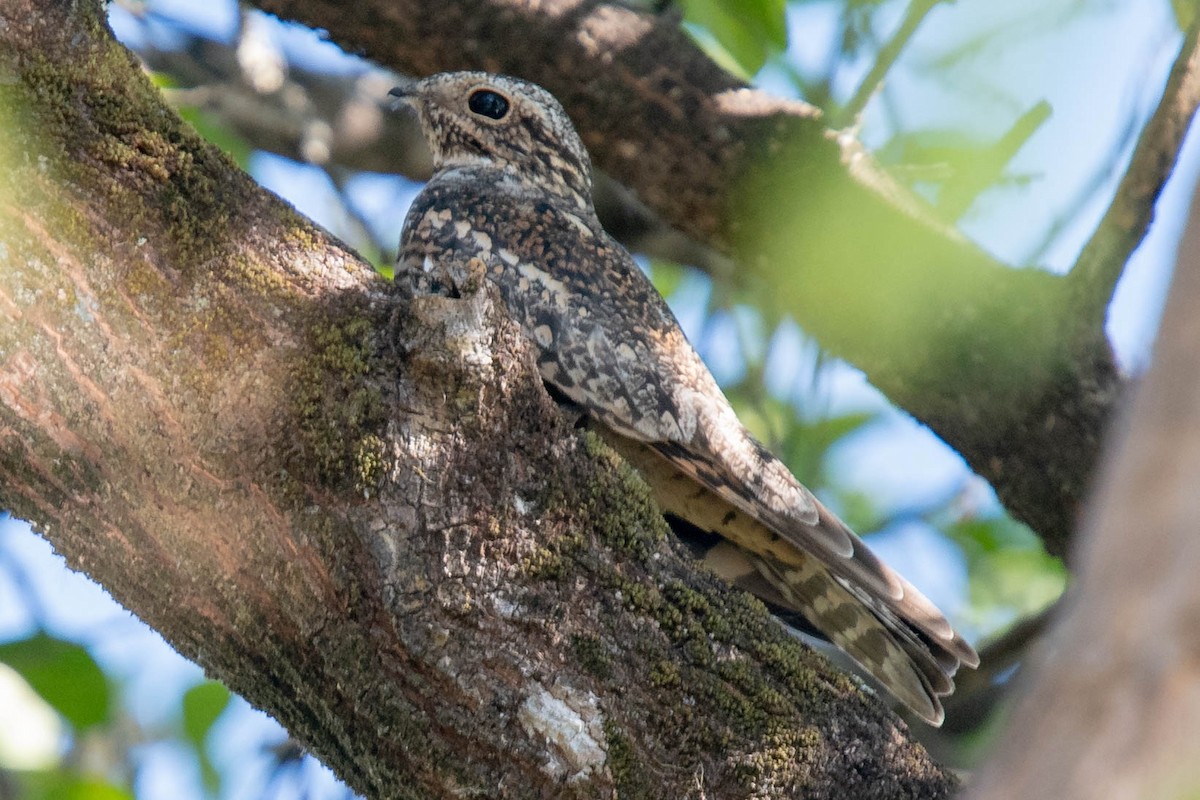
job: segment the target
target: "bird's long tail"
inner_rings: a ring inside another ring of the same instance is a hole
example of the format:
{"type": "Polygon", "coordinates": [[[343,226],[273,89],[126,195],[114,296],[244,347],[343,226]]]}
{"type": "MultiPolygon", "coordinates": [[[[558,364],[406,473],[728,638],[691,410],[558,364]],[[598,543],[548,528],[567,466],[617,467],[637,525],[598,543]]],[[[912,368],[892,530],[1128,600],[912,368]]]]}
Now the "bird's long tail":
{"type": "Polygon", "coordinates": [[[842,576],[812,555],[788,544],[783,537],[696,482],[649,446],[616,436],[604,437],[647,479],[663,512],[682,518],[697,528],[717,534],[728,543],[713,551],[705,561],[725,578],[759,596],[769,605],[801,615],[820,633],[853,658],[873,678],[913,712],[932,725],[940,725],[944,715],[939,698],[953,691],[953,678],[960,665],[976,666],[979,660],[971,646],[955,633],[937,609],[905,580],[881,562],[828,509],[818,504],[820,515],[817,525],[831,525],[854,539],[856,564],[842,576]],[[859,586],[848,576],[865,567],[879,572],[885,583],[900,587],[899,597],[859,586]]]}

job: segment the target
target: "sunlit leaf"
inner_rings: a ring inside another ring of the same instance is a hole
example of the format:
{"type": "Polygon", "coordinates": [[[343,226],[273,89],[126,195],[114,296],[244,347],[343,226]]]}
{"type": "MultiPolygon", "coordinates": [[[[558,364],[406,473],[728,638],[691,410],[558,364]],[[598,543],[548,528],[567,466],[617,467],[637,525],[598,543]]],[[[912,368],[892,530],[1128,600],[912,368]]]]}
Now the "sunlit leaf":
{"type": "MultiPolygon", "coordinates": [[[[755,69],[750,69],[741,58],[729,49],[726,43],[719,40],[706,28],[696,25],[685,23],[683,27],[705,54],[724,70],[747,82],[752,76],[755,69]]],[[[751,58],[751,64],[757,59],[751,58]]]]}
{"type": "Polygon", "coordinates": [[[9,665],[52,707],[77,729],[81,730],[109,721],[112,703],[111,691],[105,675],[85,648],[75,643],[55,638],[43,633],[39,633],[29,638],[0,644],[0,661],[9,665]]]}
{"type": "Polygon", "coordinates": [[[770,54],[787,47],[787,30],[784,0],[683,0],[685,27],[718,63],[743,78],[749,78],[761,68],[770,54]]]}
{"type": "Polygon", "coordinates": [[[0,770],[6,769],[33,771],[52,767],[61,761],[61,748],[67,726],[61,716],[33,690],[23,678],[6,664],[0,663],[0,708],[4,724],[0,724],[0,770]]]}
{"type": "Polygon", "coordinates": [[[175,77],[160,71],[151,71],[148,76],[154,86],[160,89],[168,89],[177,87],[178,83],[175,77]]]}

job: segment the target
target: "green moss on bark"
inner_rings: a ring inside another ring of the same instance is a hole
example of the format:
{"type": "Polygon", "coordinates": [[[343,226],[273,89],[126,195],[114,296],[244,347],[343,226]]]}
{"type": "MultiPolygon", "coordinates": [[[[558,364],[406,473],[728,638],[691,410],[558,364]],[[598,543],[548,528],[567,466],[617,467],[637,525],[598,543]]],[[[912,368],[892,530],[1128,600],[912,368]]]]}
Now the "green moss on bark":
{"type": "MultiPolygon", "coordinates": [[[[567,507],[568,515],[554,526],[559,535],[547,537],[537,577],[569,586],[586,574],[602,599],[594,630],[570,632],[573,655],[607,694],[619,698],[623,687],[634,683],[653,687],[653,709],[612,707],[605,729],[610,748],[609,768],[621,797],[641,797],[641,776],[661,770],[661,761],[668,757],[675,769],[692,769],[723,786],[731,796],[788,796],[823,782],[840,769],[856,769],[850,762],[922,757],[915,746],[910,755],[845,751],[849,743],[865,743],[897,724],[889,712],[823,658],[790,637],[759,601],[727,586],[708,573],[688,569],[682,546],[673,542],[642,478],[594,435],[584,433],[579,452],[564,462],[568,469],[554,480],[561,488],[548,507],[567,507]],[[648,676],[633,672],[620,660],[604,654],[603,669],[596,669],[596,640],[620,641],[637,664],[649,665],[648,676]],[[827,739],[821,728],[840,717],[853,732],[827,739]],[[622,628],[630,613],[651,623],[622,628]],[[662,574],[664,564],[678,578],[664,581],[650,577],[662,574]],[[621,613],[605,613],[607,602],[620,606],[621,613]],[[654,743],[669,742],[664,755],[654,743]]],[[[909,789],[874,776],[862,780],[881,796],[908,797],[909,789]]],[[[924,761],[912,764],[913,774],[925,773],[932,787],[939,779],[924,761]]]]}
{"type": "Polygon", "coordinates": [[[353,490],[366,494],[373,492],[388,468],[382,433],[387,421],[382,392],[370,378],[379,372],[380,321],[362,316],[342,316],[332,313],[327,324],[312,326],[307,358],[298,359],[292,378],[291,399],[299,447],[305,464],[312,465],[320,482],[334,490],[353,490]]]}

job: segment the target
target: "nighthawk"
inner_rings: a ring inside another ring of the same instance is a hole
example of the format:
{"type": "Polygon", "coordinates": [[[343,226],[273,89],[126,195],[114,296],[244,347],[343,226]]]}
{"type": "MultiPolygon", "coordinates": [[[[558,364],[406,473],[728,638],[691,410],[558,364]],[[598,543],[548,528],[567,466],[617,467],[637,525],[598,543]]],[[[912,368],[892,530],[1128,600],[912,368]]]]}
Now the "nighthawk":
{"type": "Polygon", "coordinates": [[[644,474],[663,510],[725,540],[706,560],[728,578],[752,590],[774,607],[803,617],[921,718],[937,726],[945,716],[939,698],[953,691],[953,677],[959,665],[978,666],[978,656],[930,601],[883,562],[746,430],[662,299],[625,250],[603,230],[592,205],[590,159],[566,112],[549,92],[522,80],[479,72],[442,73],[395,88],[391,93],[416,112],[433,153],[435,174],[413,203],[404,224],[396,272],[398,282],[472,264],[495,284],[508,310],[536,345],[542,379],[585,412],[610,444],[644,474]]]}

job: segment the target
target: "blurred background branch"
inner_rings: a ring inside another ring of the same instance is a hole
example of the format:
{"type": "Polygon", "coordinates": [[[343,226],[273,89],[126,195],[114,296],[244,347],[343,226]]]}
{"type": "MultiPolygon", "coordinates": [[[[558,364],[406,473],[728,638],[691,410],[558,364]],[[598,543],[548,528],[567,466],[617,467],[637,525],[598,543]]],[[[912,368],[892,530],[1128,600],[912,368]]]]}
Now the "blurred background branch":
{"type": "Polygon", "coordinates": [[[1133,252],[1145,237],[1154,216],[1155,205],[1166,182],[1174,171],[1184,140],[1200,103],[1200,19],[1194,19],[1173,65],[1160,101],[1144,127],[1113,199],[1091,238],[1081,251],[1068,279],[1076,296],[1074,303],[1078,338],[1103,337],[1104,323],[1118,282],[1133,252]]]}

